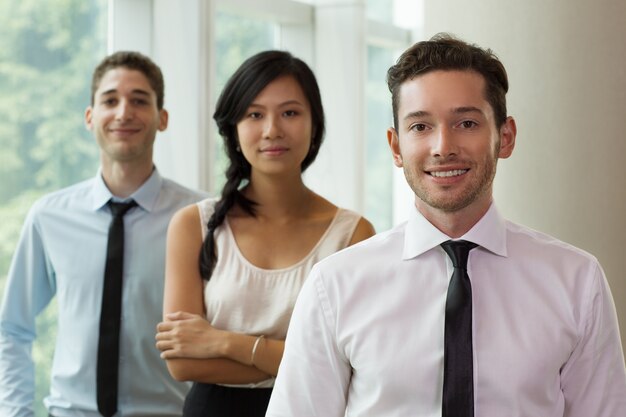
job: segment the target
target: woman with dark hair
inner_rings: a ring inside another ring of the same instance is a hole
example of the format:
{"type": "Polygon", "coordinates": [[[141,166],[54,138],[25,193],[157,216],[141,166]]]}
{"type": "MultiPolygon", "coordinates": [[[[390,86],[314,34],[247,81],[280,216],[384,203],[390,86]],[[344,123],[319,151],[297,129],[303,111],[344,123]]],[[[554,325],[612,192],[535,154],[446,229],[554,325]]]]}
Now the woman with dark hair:
{"type": "Polygon", "coordinates": [[[179,211],[171,221],[167,241],[166,278],[163,322],[157,326],[157,346],[175,379],[195,382],[186,399],[184,416],[264,416],[283,351],[287,328],[297,295],[313,264],[326,256],[372,235],[374,231],[370,223],[355,212],[339,208],[305,186],[301,173],[315,160],[324,136],[324,115],[318,86],[313,73],[304,62],[283,51],[266,51],[248,58],[231,77],[218,100],[214,117],[224,141],[230,164],[226,172],[226,181],[219,199],[208,199],[179,211]]]}

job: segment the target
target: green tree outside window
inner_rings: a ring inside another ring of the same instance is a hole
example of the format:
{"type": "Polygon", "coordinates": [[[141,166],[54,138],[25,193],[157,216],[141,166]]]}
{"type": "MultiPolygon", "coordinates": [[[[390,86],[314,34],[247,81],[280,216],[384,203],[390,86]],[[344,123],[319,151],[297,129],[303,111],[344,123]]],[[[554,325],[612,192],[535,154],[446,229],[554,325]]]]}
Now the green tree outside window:
{"type": "MultiPolygon", "coordinates": [[[[83,116],[90,99],[90,81],[93,68],[106,53],[106,0],[19,0],[21,1],[0,1],[0,219],[0,298],[3,293],[10,262],[25,215],[34,201],[43,194],[66,186],[94,175],[98,167],[97,148],[91,135],[84,127],[83,116]]],[[[56,308],[52,304],[37,320],[38,337],[33,352],[36,363],[36,391],[35,412],[38,417],[48,415],[42,402],[49,389],[50,369],[55,337],[56,308]]]]}

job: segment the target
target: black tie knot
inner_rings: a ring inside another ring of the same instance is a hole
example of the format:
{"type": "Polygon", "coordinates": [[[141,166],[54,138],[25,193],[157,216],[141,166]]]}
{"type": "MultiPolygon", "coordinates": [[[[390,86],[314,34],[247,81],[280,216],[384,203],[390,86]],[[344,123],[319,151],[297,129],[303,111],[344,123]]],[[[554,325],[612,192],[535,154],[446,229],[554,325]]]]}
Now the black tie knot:
{"type": "Polygon", "coordinates": [[[128,202],[115,202],[111,200],[108,203],[108,205],[113,216],[113,217],[118,218],[122,217],[131,209],[138,205],[133,199],[128,202]]]}
{"type": "Polygon", "coordinates": [[[447,254],[450,258],[455,268],[466,269],[467,267],[468,256],[470,250],[478,246],[477,244],[467,241],[463,240],[459,240],[455,241],[450,240],[441,244],[442,247],[447,254]]]}

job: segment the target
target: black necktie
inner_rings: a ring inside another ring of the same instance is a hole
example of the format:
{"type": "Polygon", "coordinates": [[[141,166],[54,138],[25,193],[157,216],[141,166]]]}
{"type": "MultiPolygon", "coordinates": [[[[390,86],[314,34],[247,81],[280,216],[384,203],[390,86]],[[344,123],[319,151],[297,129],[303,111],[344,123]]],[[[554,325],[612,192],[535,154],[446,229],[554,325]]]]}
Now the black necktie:
{"type": "Polygon", "coordinates": [[[108,205],[113,216],[109,228],[107,251],[100,322],[97,367],[97,403],[99,412],[106,417],[113,416],[117,410],[119,353],[119,339],[122,296],[123,258],[124,250],[124,224],[123,217],[127,211],[136,206],[137,202],[119,203],[109,201],[108,205]]]}
{"type": "Polygon", "coordinates": [[[442,402],[442,417],[474,417],[473,388],[473,358],[472,335],[472,299],[471,284],[466,270],[469,251],[478,245],[465,241],[446,241],[441,245],[452,261],[454,269],[449,285],[447,294],[445,316],[443,397],[442,402]]]}

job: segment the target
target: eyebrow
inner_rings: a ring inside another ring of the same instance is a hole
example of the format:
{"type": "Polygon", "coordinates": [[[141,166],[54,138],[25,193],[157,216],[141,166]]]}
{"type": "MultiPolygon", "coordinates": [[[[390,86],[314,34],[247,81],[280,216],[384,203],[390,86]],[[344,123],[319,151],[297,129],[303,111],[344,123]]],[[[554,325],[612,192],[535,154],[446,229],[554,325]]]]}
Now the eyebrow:
{"type": "MultiPolygon", "coordinates": [[[[289,100],[279,104],[278,107],[281,107],[293,105],[305,106],[306,105],[297,100],[289,100]]],[[[249,105],[249,107],[259,107],[264,108],[265,106],[261,104],[255,103],[254,102],[249,105]]]]}
{"type": "Polygon", "coordinates": [[[432,114],[426,111],[415,111],[407,114],[407,115],[402,119],[406,121],[407,120],[417,118],[421,118],[426,117],[431,115],[432,114]]]}
{"type": "MultiPolygon", "coordinates": [[[[455,108],[450,112],[453,114],[480,113],[478,114],[484,115],[484,112],[480,108],[472,106],[465,106],[461,107],[455,108]]],[[[415,111],[407,114],[402,120],[406,120],[417,118],[422,118],[426,117],[431,116],[431,113],[427,111],[415,111]]]]}
{"type": "MultiPolygon", "coordinates": [[[[131,94],[136,94],[146,96],[150,96],[150,93],[144,90],[140,89],[135,89],[131,91],[131,94]]],[[[110,89],[101,93],[101,96],[103,96],[117,93],[119,91],[116,89],[110,89]]]]}
{"type": "Polygon", "coordinates": [[[476,107],[472,106],[467,106],[465,107],[461,107],[453,109],[453,113],[456,114],[474,113],[478,113],[484,116],[484,112],[480,109],[476,107]]]}

